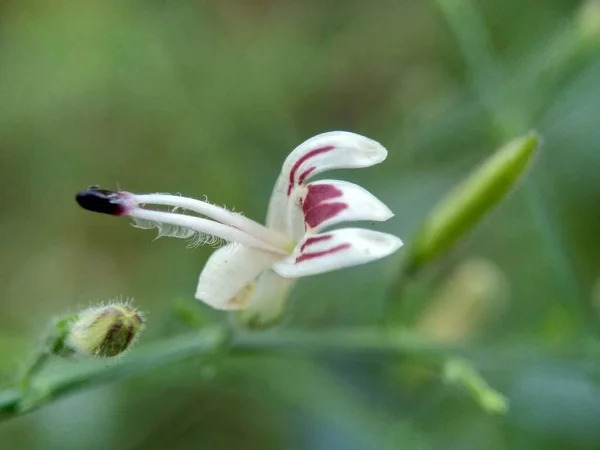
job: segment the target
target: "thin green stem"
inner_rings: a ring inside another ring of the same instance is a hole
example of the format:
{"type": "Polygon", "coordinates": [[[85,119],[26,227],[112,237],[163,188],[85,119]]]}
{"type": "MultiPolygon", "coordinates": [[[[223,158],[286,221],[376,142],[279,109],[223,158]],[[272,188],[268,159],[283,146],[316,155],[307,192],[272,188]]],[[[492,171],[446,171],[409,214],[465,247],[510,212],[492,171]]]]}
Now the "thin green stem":
{"type": "Polygon", "coordinates": [[[455,37],[458,46],[464,57],[470,79],[471,84],[481,105],[488,113],[494,129],[500,139],[505,140],[513,139],[517,135],[522,134],[528,130],[522,110],[507,99],[504,87],[505,79],[503,66],[493,57],[493,48],[485,26],[477,10],[471,0],[435,0],[438,6],[455,37]]]}
{"type": "Polygon", "coordinates": [[[450,350],[430,342],[420,336],[407,332],[383,333],[377,330],[355,329],[322,331],[318,332],[284,331],[280,330],[272,333],[243,333],[233,337],[218,327],[195,332],[156,343],[138,351],[133,352],[120,361],[108,366],[104,363],[88,365],[76,371],[72,371],[55,378],[41,379],[33,379],[28,389],[10,389],[0,393],[0,419],[6,419],[36,409],[82,390],[129,378],[159,367],[195,358],[206,358],[220,352],[229,351],[236,355],[251,352],[268,352],[272,354],[325,354],[329,355],[350,354],[366,354],[387,357],[396,357],[403,354],[434,355],[447,355],[450,350]]]}
{"type": "Polygon", "coordinates": [[[11,389],[0,393],[0,420],[35,409],[78,391],[91,388],[108,383],[131,377],[155,368],[201,356],[206,357],[226,345],[228,338],[227,334],[220,329],[208,329],[203,331],[162,341],[148,347],[144,350],[132,353],[122,360],[108,366],[104,363],[99,362],[51,379],[33,380],[26,389],[17,390],[11,389]]]}
{"type": "Polygon", "coordinates": [[[567,357],[573,362],[600,357],[600,347],[595,341],[583,347],[565,349],[558,354],[555,350],[538,346],[511,348],[509,354],[506,348],[479,348],[451,347],[436,343],[420,335],[406,330],[388,331],[372,328],[354,328],[331,330],[276,330],[271,332],[230,334],[221,328],[208,328],[154,343],[131,353],[113,364],[107,365],[102,361],[73,370],[62,372],[59,377],[35,377],[27,389],[12,388],[0,392],[0,420],[12,418],[44,406],[81,391],[134,377],[155,369],[198,358],[202,361],[209,361],[213,357],[227,353],[231,357],[255,354],[292,357],[316,356],[339,357],[391,359],[408,356],[424,358],[434,363],[442,363],[450,357],[466,357],[477,361],[478,370],[488,362],[497,370],[497,360],[502,360],[502,366],[512,362],[530,362],[537,358],[567,357]]]}
{"type": "Polygon", "coordinates": [[[525,182],[524,189],[532,216],[537,225],[537,229],[546,245],[546,250],[555,275],[564,292],[565,305],[569,305],[569,301],[578,300],[579,306],[587,307],[591,310],[591,303],[585,300],[584,294],[571,260],[564,237],[555,213],[548,204],[541,191],[539,182],[533,177],[525,182]]]}
{"type": "Polygon", "coordinates": [[[47,351],[43,351],[39,353],[33,362],[28,368],[23,375],[21,379],[21,386],[24,390],[28,388],[32,379],[41,371],[46,363],[50,357],[50,353],[47,351]]]}
{"type": "Polygon", "coordinates": [[[232,348],[236,351],[267,350],[271,353],[276,352],[283,352],[287,354],[296,354],[301,353],[334,355],[339,354],[366,354],[374,356],[393,357],[403,354],[410,354],[422,356],[445,356],[455,349],[436,343],[408,330],[392,331],[378,331],[371,329],[354,328],[345,330],[303,331],[278,331],[271,333],[254,333],[242,334],[232,339],[232,348]]]}

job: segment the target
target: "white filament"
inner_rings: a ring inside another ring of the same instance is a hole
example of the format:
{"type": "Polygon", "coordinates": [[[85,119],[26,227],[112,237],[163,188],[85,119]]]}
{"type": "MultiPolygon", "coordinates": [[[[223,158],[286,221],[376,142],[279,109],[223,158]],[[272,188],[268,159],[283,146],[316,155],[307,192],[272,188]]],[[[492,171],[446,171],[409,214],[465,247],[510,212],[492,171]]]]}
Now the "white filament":
{"type": "Polygon", "coordinates": [[[221,240],[229,242],[235,242],[255,248],[278,254],[285,255],[285,251],[269,243],[263,241],[239,229],[210,220],[202,218],[167,212],[148,210],[136,207],[128,213],[136,222],[136,226],[143,228],[157,228],[160,236],[166,236],[180,238],[193,238],[192,244],[208,243],[213,245],[221,240]]]}
{"type": "Polygon", "coordinates": [[[183,239],[189,239],[187,247],[190,248],[195,248],[201,245],[208,245],[214,247],[221,247],[226,241],[221,238],[194,230],[175,225],[162,223],[133,217],[134,222],[132,226],[142,229],[151,229],[156,228],[158,232],[156,239],[163,237],[171,237],[183,239]]]}
{"type": "Polygon", "coordinates": [[[236,228],[243,231],[247,234],[255,237],[259,240],[269,244],[284,251],[289,248],[292,243],[290,240],[281,234],[262,225],[240,214],[210,203],[190,198],[166,194],[147,194],[143,195],[135,195],[136,202],[140,204],[150,204],[170,206],[187,210],[193,211],[215,220],[225,225],[236,228]]]}

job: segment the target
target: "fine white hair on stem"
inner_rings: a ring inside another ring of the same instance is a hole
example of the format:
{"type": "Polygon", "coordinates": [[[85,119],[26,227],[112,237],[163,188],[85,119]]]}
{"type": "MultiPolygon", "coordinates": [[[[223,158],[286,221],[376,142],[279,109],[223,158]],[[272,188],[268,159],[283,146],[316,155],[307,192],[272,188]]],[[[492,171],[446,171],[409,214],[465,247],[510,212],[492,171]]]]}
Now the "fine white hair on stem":
{"type": "Polygon", "coordinates": [[[214,244],[220,239],[227,242],[235,242],[255,248],[278,254],[286,255],[286,251],[270,243],[264,241],[237,228],[211,220],[198,217],[161,211],[149,210],[137,207],[127,213],[136,221],[136,226],[143,228],[158,228],[159,236],[165,236],[181,238],[193,238],[200,243],[214,244]]]}
{"type": "MultiPolygon", "coordinates": [[[[154,240],[164,237],[171,237],[185,239],[189,239],[187,248],[196,248],[202,245],[208,245],[215,248],[225,245],[228,241],[220,237],[195,230],[184,228],[180,226],[162,223],[154,221],[133,217],[133,221],[132,225],[137,228],[144,229],[151,229],[156,228],[158,233],[154,240]]],[[[195,212],[181,206],[174,206],[170,208],[167,208],[165,212],[184,215],[193,215],[195,212]]],[[[176,193],[172,194],[166,193],[157,193],[151,195],[164,196],[168,196],[184,198],[181,193],[176,193]]],[[[208,202],[206,194],[203,201],[208,202]]]]}
{"type": "MultiPolygon", "coordinates": [[[[198,214],[202,217],[210,217],[198,212],[187,208],[182,206],[174,206],[166,210],[173,213],[189,214],[191,215],[198,214]]],[[[235,207],[229,208],[225,204],[219,205],[208,201],[208,197],[204,194],[202,202],[221,208],[230,212],[237,215],[244,216],[243,212],[239,211],[236,211],[235,207]]],[[[184,198],[181,193],[176,193],[172,195],[179,197],[184,198]]],[[[160,195],[171,195],[171,194],[163,194],[159,194],[160,195]]]]}
{"type": "Polygon", "coordinates": [[[138,195],[132,194],[139,205],[146,204],[151,204],[169,206],[179,208],[183,208],[219,222],[223,224],[240,230],[249,235],[255,236],[259,240],[264,242],[275,248],[282,249],[287,249],[291,243],[288,238],[273,230],[269,229],[263,225],[248,218],[239,213],[230,211],[222,207],[206,202],[190,198],[182,197],[177,195],[159,194],[152,194],[138,195]]]}
{"type": "MultiPolygon", "coordinates": [[[[201,245],[208,245],[216,248],[227,242],[225,239],[219,237],[180,226],[162,223],[134,217],[132,225],[137,228],[144,229],[151,229],[156,228],[158,233],[155,239],[156,240],[162,237],[171,237],[189,240],[187,248],[195,248],[201,245]]],[[[176,207],[171,213],[175,213],[176,207]]]]}

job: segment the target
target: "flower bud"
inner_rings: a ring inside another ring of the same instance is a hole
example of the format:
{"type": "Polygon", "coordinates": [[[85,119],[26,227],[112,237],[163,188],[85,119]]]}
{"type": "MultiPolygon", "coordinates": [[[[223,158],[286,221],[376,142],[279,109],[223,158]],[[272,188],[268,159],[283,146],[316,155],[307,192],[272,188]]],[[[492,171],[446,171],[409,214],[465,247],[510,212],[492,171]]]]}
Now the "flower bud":
{"type": "Polygon", "coordinates": [[[410,251],[407,268],[409,272],[414,272],[428,262],[445,252],[465,233],[475,226],[485,214],[501,201],[514,186],[530,164],[539,146],[539,138],[534,132],[527,136],[508,143],[494,154],[462,183],[450,192],[431,212],[418,232],[410,251]]]}
{"type": "Polygon", "coordinates": [[[138,337],[144,326],[143,315],[129,304],[116,303],[114,304],[91,307],[81,312],[71,326],[66,341],[66,346],[81,355],[88,356],[113,357],[125,352],[138,337]]]}

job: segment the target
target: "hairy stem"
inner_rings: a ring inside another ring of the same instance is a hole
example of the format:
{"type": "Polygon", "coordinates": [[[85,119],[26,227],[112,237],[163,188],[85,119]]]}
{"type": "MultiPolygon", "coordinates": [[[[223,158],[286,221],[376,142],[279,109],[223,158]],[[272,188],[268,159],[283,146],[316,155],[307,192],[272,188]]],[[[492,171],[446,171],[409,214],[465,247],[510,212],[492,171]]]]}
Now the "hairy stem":
{"type": "Polygon", "coordinates": [[[271,333],[250,333],[231,336],[221,328],[210,328],[161,341],[129,354],[122,360],[110,365],[103,363],[87,365],[80,370],[64,373],[60,377],[32,379],[27,387],[0,391],[0,419],[7,419],[36,409],[77,392],[138,375],[153,369],[195,358],[209,358],[217,353],[229,351],[234,354],[253,352],[283,353],[292,355],[297,354],[325,354],[329,355],[352,354],[367,354],[375,356],[396,357],[405,354],[416,354],[426,356],[447,356],[450,350],[407,331],[385,333],[377,330],[361,329],[352,329],[311,332],[277,330],[271,333]]]}

